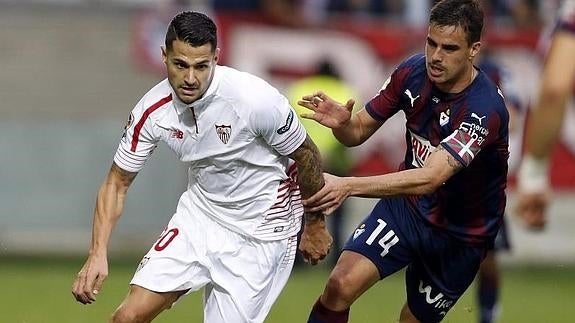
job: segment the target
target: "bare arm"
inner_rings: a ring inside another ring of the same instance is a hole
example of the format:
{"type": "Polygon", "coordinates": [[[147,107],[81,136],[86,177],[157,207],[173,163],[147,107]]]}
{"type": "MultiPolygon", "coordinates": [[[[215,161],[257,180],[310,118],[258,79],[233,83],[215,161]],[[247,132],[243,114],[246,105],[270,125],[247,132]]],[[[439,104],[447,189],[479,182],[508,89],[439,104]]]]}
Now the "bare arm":
{"type": "Polygon", "coordinates": [[[137,174],[128,172],[120,168],[114,163],[104,181],[101,185],[98,192],[94,214],[92,233],[92,239],[88,257],[84,265],[78,274],[74,283],[72,292],[77,301],[88,305],[94,301],[96,296],[108,274],[107,255],[107,249],[111,233],[122,212],[127,191],[137,174]]]}
{"type": "Polygon", "coordinates": [[[462,164],[440,145],[426,160],[424,167],[406,170],[389,174],[367,177],[361,177],[353,178],[351,196],[372,197],[378,197],[402,195],[421,195],[433,193],[447,180],[463,168],[462,164]]]}
{"type": "Polygon", "coordinates": [[[529,120],[526,136],[526,152],[537,159],[545,159],[549,157],[554,146],[559,136],[564,116],[565,109],[575,81],[575,60],[573,60],[573,54],[575,51],[575,36],[567,32],[557,32],[553,38],[550,50],[544,64],[538,101],[533,111],[533,115],[529,120]]]}
{"type": "Polygon", "coordinates": [[[304,204],[312,210],[324,210],[329,213],[339,207],[347,197],[352,196],[380,198],[379,197],[403,195],[419,195],[428,194],[434,192],[446,181],[463,168],[463,165],[440,145],[426,160],[424,167],[415,169],[411,169],[393,173],[375,176],[361,177],[338,177],[327,175],[326,180],[326,184],[322,190],[310,198],[306,200],[304,204]]]}
{"type": "MultiPolygon", "coordinates": [[[[325,185],[322,173],[321,157],[317,148],[308,135],[302,145],[288,156],[296,162],[298,169],[298,183],[303,199],[308,198],[320,190],[325,185]]],[[[321,211],[312,211],[306,210],[304,216],[304,231],[300,243],[300,248],[305,260],[315,264],[326,256],[331,246],[332,240],[331,236],[327,230],[324,215],[321,211]]]]}
{"type": "Polygon", "coordinates": [[[107,253],[107,248],[110,236],[113,229],[123,210],[125,198],[129,187],[138,173],[126,172],[114,163],[113,164],[105,180],[100,187],[98,192],[94,217],[90,254],[105,256],[107,253]]]}

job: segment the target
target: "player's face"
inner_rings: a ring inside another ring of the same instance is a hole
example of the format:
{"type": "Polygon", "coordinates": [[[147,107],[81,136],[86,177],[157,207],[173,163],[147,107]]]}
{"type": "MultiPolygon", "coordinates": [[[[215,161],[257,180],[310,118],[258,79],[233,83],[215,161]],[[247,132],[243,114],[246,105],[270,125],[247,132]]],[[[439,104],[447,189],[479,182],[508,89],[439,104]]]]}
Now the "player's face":
{"type": "Polygon", "coordinates": [[[172,45],[172,50],[162,49],[163,60],[166,65],[169,82],[179,99],[186,104],[191,104],[203,96],[210,84],[213,76],[218,59],[219,49],[213,50],[212,45],[208,43],[199,47],[195,47],[183,41],[175,40],[172,45]]]}
{"type": "Polygon", "coordinates": [[[441,91],[454,93],[459,92],[470,84],[472,77],[473,64],[472,61],[475,55],[478,54],[480,47],[480,42],[468,44],[465,32],[460,26],[439,26],[432,23],[429,27],[425,49],[426,57],[426,67],[428,76],[441,91]]]}

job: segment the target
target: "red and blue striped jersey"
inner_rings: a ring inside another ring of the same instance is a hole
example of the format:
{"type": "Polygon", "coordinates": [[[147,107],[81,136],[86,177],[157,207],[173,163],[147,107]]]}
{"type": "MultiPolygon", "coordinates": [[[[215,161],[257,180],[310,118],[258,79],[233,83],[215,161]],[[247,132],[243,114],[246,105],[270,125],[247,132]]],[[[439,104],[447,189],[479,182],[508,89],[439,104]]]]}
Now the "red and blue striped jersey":
{"type": "Polygon", "coordinates": [[[508,127],[509,117],[502,93],[483,71],[479,70],[478,75],[468,87],[459,93],[443,93],[429,79],[426,72],[425,56],[420,54],[410,57],[399,65],[376,96],[366,104],[366,110],[376,120],[385,121],[399,111],[404,111],[406,118],[406,139],[407,149],[400,169],[411,169],[423,166],[427,157],[440,145],[465,167],[432,194],[407,197],[411,208],[430,224],[467,243],[474,244],[490,243],[494,238],[500,226],[506,205],[507,164],[509,155],[508,146],[508,127]]]}

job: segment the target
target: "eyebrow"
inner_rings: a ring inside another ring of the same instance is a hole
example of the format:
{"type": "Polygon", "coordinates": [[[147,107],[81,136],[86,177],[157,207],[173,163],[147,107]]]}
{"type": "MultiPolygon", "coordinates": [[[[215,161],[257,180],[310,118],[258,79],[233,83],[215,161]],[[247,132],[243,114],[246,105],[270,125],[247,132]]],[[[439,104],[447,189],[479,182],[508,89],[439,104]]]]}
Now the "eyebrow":
{"type": "MultiPolygon", "coordinates": [[[[460,46],[456,44],[445,44],[441,45],[442,48],[448,50],[456,50],[460,49],[460,46]]],[[[430,37],[428,35],[427,40],[428,42],[435,46],[439,46],[439,44],[430,37]]]]}

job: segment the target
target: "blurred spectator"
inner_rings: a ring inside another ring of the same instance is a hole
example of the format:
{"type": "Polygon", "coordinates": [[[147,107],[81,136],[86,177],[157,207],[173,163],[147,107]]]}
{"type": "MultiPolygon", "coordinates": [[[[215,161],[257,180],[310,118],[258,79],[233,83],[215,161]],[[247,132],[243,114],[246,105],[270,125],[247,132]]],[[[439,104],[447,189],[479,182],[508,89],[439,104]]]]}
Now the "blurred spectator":
{"type": "MultiPolygon", "coordinates": [[[[289,87],[287,97],[299,116],[302,113],[309,113],[309,110],[296,104],[303,96],[321,89],[334,94],[334,99],[344,103],[350,98],[359,99],[355,90],[341,79],[333,64],[326,60],[319,63],[314,74],[296,81],[289,87]]],[[[312,120],[301,118],[301,121],[310,136],[316,144],[321,153],[325,172],[339,176],[348,176],[353,165],[353,161],[348,149],[337,140],[332,134],[330,129],[312,120]]],[[[345,238],[344,225],[345,213],[347,205],[345,203],[327,218],[334,241],[329,257],[328,262],[334,265],[337,260],[345,238]]]]}
{"type": "Polygon", "coordinates": [[[242,1],[232,0],[213,0],[213,7],[215,10],[230,11],[258,11],[271,22],[288,27],[306,27],[320,24],[324,22],[326,17],[325,13],[326,9],[327,0],[246,0],[242,1]]]}
{"type": "Polygon", "coordinates": [[[403,9],[403,1],[389,0],[331,0],[329,6],[329,10],[334,12],[341,13],[364,16],[380,16],[400,13],[403,9]]]}
{"type": "Polygon", "coordinates": [[[164,43],[166,28],[175,14],[185,10],[192,10],[207,13],[211,10],[210,0],[163,0],[157,1],[151,6],[145,9],[136,16],[132,46],[132,53],[138,63],[143,69],[151,72],[164,74],[165,68],[162,60],[161,47],[164,43]]]}

